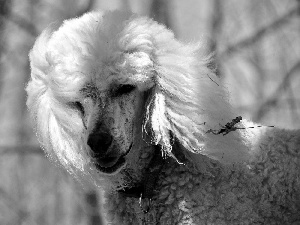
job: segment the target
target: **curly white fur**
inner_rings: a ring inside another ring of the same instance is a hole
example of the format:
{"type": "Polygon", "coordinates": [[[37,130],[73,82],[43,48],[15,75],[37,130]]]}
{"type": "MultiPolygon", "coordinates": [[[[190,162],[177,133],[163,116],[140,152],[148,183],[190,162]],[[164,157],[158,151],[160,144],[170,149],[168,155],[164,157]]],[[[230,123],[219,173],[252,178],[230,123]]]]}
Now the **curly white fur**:
{"type": "MultiPolygon", "coordinates": [[[[111,12],[104,14],[93,12],[78,18],[65,21],[59,29],[52,27],[43,32],[36,42],[30,54],[31,68],[31,80],[27,87],[29,111],[34,119],[39,140],[44,149],[53,160],[57,161],[84,184],[90,182],[105,189],[110,197],[106,205],[109,220],[116,224],[135,224],[142,223],[146,216],[141,213],[136,199],[123,197],[116,191],[141,180],[153,153],[153,145],[160,145],[165,156],[171,156],[159,177],[157,194],[153,198],[153,208],[147,216],[147,221],[162,224],[250,224],[300,221],[299,212],[299,152],[300,140],[297,132],[277,131],[264,128],[254,129],[239,129],[224,135],[207,132],[211,129],[216,130],[236,117],[228,101],[226,90],[219,82],[213,71],[207,68],[213,57],[206,54],[203,44],[184,44],[176,40],[172,32],[148,18],[121,12],[111,12]],[[106,153],[117,157],[125,155],[126,162],[112,173],[107,174],[95,167],[95,154],[87,144],[89,136],[100,128],[111,135],[113,141],[106,153]],[[182,151],[188,161],[185,165],[179,165],[173,152],[174,144],[174,136],[179,143],[178,150],[182,151]],[[136,88],[131,92],[119,96],[117,88],[128,84],[136,88]],[[284,201],[277,196],[281,190],[286,192],[284,201]],[[280,152],[280,144],[288,146],[286,152],[280,152]],[[287,189],[277,185],[283,182],[290,187],[287,189]],[[281,177],[273,177],[274,170],[281,177]],[[278,157],[279,163],[272,162],[278,157]],[[268,191],[264,188],[277,189],[268,191]],[[77,108],[77,103],[83,106],[77,108]],[[114,191],[107,191],[112,187],[114,191]]],[[[250,122],[244,120],[237,124],[240,128],[247,127],[250,122]]]]}

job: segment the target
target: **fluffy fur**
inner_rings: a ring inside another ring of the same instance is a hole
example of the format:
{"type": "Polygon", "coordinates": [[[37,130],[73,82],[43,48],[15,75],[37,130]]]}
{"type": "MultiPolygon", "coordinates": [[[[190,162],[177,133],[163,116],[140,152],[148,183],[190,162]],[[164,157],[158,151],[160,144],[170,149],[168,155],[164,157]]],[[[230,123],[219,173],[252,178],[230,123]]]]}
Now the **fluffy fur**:
{"type": "MultiPolygon", "coordinates": [[[[41,34],[30,53],[31,71],[31,79],[26,89],[28,94],[27,106],[35,122],[37,135],[43,148],[51,159],[64,167],[84,185],[93,184],[103,189],[108,197],[105,206],[108,221],[114,224],[200,224],[290,224],[300,222],[299,167],[299,156],[300,136],[298,131],[287,131],[268,128],[242,129],[234,130],[225,135],[209,132],[209,130],[218,130],[238,116],[233,111],[228,101],[227,93],[209,66],[212,56],[206,53],[204,44],[183,44],[175,39],[173,33],[161,25],[147,18],[122,12],[111,12],[104,14],[93,12],[78,18],[65,21],[58,29],[50,27],[41,34]],[[166,163],[160,172],[148,213],[142,213],[138,199],[124,196],[118,190],[133,186],[143,181],[144,175],[153,155],[155,145],[159,145],[166,163]],[[182,152],[185,157],[178,159],[174,150],[182,152]]],[[[249,126],[250,122],[243,120],[235,125],[241,128],[249,126]]]]}

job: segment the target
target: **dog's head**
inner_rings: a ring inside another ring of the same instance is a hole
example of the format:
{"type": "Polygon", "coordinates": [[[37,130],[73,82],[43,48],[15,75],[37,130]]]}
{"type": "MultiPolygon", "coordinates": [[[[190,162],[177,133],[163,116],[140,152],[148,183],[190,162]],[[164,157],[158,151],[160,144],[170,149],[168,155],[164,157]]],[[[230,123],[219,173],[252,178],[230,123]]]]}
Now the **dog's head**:
{"type": "Polygon", "coordinates": [[[203,154],[217,159],[242,158],[244,153],[233,154],[217,148],[214,144],[216,140],[210,141],[212,136],[206,133],[208,124],[212,127],[229,120],[233,117],[223,89],[211,80],[216,78],[211,70],[207,66],[210,62],[210,56],[205,54],[205,48],[201,44],[193,45],[184,45],[175,39],[173,33],[164,27],[149,19],[121,12],[113,12],[102,15],[98,13],[89,13],[79,18],[67,21],[57,30],[49,28],[38,38],[30,54],[31,68],[31,79],[27,87],[28,98],[27,105],[34,119],[39,140],[47,153],[55,160],[59,162],[73,174],[84,174],[93,178],[99,175],[115,182],[124,182],[124,173],[131,174],[132,179],[137,179],[152,152],[152,145],[161,145],[163,153],[172,156],[172,136],[176,138],[182,147],[192,154],[203,154]]]}

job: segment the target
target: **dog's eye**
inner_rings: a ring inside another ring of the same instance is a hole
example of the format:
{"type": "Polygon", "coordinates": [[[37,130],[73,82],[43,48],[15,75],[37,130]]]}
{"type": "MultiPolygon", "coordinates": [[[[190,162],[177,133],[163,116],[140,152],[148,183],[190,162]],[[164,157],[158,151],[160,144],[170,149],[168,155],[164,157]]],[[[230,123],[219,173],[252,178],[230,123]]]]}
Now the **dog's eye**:
{"type": "Polygon", "coordinates": [[[132,91],[136,88],[135,86],[128,84],[123,84],[125,85],[121,85],[114,91],[113,95],[115,96],[119,96],[130,93],[132,91]]]}
{"type": "Polygon", "coordinates": [[[82,104],[78,101],[76,101],[75,103],[74,101],[74,105],[84,116],[84,108],[82,104]]]}

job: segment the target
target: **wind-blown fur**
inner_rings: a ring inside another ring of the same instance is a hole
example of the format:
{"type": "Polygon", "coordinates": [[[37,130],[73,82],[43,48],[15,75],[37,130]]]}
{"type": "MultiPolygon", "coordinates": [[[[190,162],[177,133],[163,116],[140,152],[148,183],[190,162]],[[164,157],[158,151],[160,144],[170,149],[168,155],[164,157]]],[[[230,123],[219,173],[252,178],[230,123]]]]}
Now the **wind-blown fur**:
{"type": "MultiPolygon", "coordinates": [[[[236,117],[228,101],[228,94],[208,65],[212,62],[212,55],[207,54],[202,43],[192,44],[183,44],[175,39],[173,33],[161,25],[147,18],[121,12],[111,12],[104,14],[94,12],[75,19],[65,21],[60,28],[50,27],[41,34],[30,53],[31,69],[31,79],[26,89],[28,94],[27,106],[35,122],[36,130],[40,142],[49,157],[60,164],[85,185],[92,183],[104,189],[109,197],[106,204],[109,220],[116,224],[138,224],[145,220],[161,224],[256,224],[268,221],[274,223],[300,221],[297,211],[299,207],[299,133],[291,133],[263,128],[256,129],[238,129],[225,135],[207,132],[211,129],[216,130],[236,117]],[[160,145],[167,162],[159,176],[156,193],[153,197],[153,209],[146,215],[140,212],[137,199],[124,197],[116,191],[142,181],[145,170],[153,154],[153,145],[160,145]],[[106,151],[93,151],[89,139],[92,134],[98,136],[98,132],[112,136],[112,142],[106,151]],[[102,158],[109,155],[115,157],[124,156],[127,162],[114,171],[106,174],[105,169],[112,167],[102,158]],[[187,158],[182,165],[174,152],[175,147],[187,158]],[[136,89],[120,95],[121,85],[128,85],[136,89]],[[276,151],[280,144],[289,146],[287,152],[276,151]],[[274,170],[282,175],[274,178],[273,173],[268,170],[274,170]],[[276,197],[278,191],[285,191],[284,197],[276,197]],[[282,163],[276,168],[273,156],[282,163]],[[101,168],[97,167],[99,154],[105,156],[100,156],[101,168]],[[276,181],[287,184],[282,188],[276,181]],[[273,219],[274,213],[282,214],[273,219]],[[277,189],[268,191],[264,188],[277,189]]],[[[251,123],[244,120],[237,124],[242,128],[251,123]]]]}

